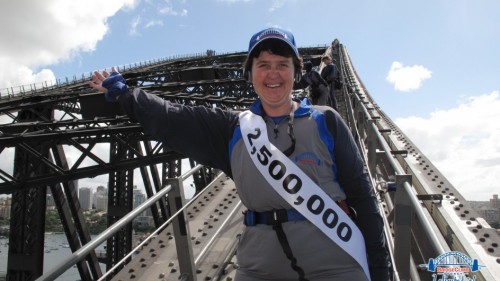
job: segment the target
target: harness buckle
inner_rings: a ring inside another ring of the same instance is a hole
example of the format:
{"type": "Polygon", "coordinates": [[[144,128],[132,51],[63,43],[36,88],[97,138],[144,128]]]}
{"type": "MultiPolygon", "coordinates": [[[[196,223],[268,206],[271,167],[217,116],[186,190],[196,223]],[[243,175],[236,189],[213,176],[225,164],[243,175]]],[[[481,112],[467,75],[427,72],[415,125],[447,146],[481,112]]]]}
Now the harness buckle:
{"type": "Polygon", "coordinates": [[[288,215],[287,210],[283,209],[278,209],[280,210],[275,210],[269,211],[265,214],[267,214],[267,224],[270,225],[278,225],[282,223],[284,223],[288,221],[288,215]]]}
{"type": "Polygon", "coordinates": [[[247,226],[255,226],[257,223],[257,217],[256,213],[250,210],[247,210],[243,212],[244,218],[244,225],[247,226]]]}

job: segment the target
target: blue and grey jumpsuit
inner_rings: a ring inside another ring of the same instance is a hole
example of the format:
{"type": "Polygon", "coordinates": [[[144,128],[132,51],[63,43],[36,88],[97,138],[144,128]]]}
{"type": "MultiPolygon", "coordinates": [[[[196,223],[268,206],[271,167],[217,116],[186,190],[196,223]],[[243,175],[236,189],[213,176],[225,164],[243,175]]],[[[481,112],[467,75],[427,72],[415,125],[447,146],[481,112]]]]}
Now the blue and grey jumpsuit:
{"type": "MultiPolygon", "coordinates": [[[[243,142],[238,120],[239,112],[214,108],[186,106],[169,102],[136,87],[120,95],[119,103],[129,116],[140,123],[144,130],[152,139],[164,142],[171,149],[177,151],[198,162],[221,170],[233,179],[242,202],[248,209],[257,212],[292,208],[267,182],[254,165],[243,142]]],[[[372,280],[388,280],[389,262],[383,231],[383,221],[378,209],[373,189],[363,161],[349,130],[338,114],[328,106],[311,106],[309,99],[301,99],[299,107],[295,110],[293,124],[296,141],[295,150],[289,157],[334,200],[344,200],[357,211],[356,223],[364,236],[372,280]]],[[[283,227],[294,255],[308,280],[366,280],[363,271],[352,257],[341,249],[307,219],[283,223],[283,227]]],[[[245,228],[236,252],[239,266],[235,281],[276,280],[298,280],[297,273],[293,270],[281,247],[275,232],[270,225],[259,224],[245,228]]],[[[283,151],[292,145],[287,131],[288,115],[278,119],[265,116],[258,98],[249,110],[263,117],[266,123],[270,142],[283,151]]]]}

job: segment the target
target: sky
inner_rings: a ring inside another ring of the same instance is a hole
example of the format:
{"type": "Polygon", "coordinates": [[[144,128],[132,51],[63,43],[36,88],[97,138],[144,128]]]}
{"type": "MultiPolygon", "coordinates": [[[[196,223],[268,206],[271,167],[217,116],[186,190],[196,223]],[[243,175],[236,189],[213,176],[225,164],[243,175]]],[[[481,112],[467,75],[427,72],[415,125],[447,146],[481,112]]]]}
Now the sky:
{"type": "MultiPolygon", "coordinates": [[[[0,94],[4,94],[7,88],[17,88],[21,85],[48,83],[68,78],[88,76],[91,71],[161,58],[202,53],[209,49],[222,53],[246,51],[250,37],[259,30],[268,27],[278,27],[292,31],[299,47],[323,46],[330,43],[336,38],[346,47],[355,68],[369,93],[382,109],[410,138],[467,200],[488,200],[500,191],[500,53],[500,0],[426,0],[416,1],[382,0],[378,1],[298,0],[100,0],[0,0],[0,94]]],[[[80,186],[96,185],[99,180],[80,181],[80,186]]]]}

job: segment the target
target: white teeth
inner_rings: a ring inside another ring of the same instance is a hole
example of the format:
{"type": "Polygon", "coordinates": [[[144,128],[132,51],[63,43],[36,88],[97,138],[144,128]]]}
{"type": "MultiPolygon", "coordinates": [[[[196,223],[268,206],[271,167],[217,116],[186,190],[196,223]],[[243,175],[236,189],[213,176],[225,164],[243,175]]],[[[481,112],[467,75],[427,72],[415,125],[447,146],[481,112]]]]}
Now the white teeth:
{"type": "Polygon", "coordinates": [[[274,88],[274,87],[278,87],[281,85],[279,84],[267,84],[267,87],[274,88]]]}

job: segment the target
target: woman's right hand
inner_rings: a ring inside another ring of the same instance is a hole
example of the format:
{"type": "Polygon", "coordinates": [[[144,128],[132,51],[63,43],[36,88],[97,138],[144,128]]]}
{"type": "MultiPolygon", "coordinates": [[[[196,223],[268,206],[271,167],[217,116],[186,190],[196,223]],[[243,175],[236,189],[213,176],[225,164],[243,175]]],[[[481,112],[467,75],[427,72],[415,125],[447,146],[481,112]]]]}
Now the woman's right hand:
{"type": "Polygon", "coordinates": [[[117,101],[120,95],[126,92],[128,88],[122,75],[117,71],[115,67],[112,67],[111,74],[106,70],[101,73],[96,70],[92,76],[91,81],[89,81],[89,86],[94,89],[105,94],[106,100],[113,102],[117,101]]]}
{"type": "MultiPolygon", "coordinates": [[[[110,76],[109,72],[106,70],[105,70],[101,73],[98,71],[94,71],[94,73],[91,78],[91,81],[89,81],[89,86],[94,89],[98,90],[99,92],[106,93],[108,90],[104,87],[102,86],[103,82],[106,78],[110,76]]],[[[116,70],[114,66],[112,69],[112,72],[116,72],[116,70]]]]}

